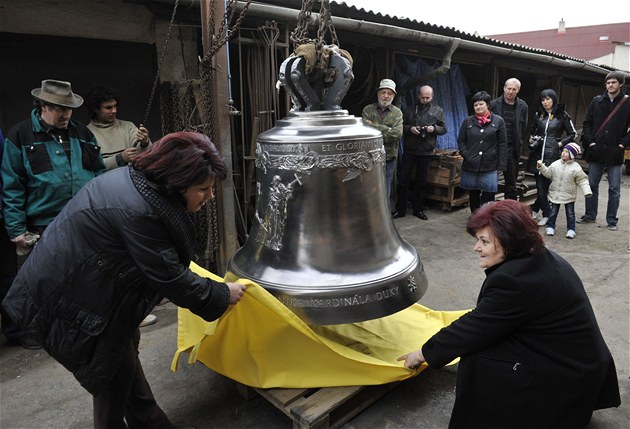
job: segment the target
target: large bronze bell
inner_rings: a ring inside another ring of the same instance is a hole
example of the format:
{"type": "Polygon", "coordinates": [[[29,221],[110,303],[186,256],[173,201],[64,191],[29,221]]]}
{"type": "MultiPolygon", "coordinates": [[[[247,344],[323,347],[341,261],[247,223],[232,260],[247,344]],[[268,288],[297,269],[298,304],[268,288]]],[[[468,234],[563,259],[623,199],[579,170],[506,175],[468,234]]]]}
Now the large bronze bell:
{"type": "MultiPolygon", "coordinates": [[[[257,178],[256,221],[245,244],[230,260],[228,270],[239,277],[251,279],[261,285],[308,323],[319,325],[347,323],[379,318],[406,308],[420,299],[427,289],[427,279],[420,259],[415,249],[401,238],[393,224],[385,191],[384,176],[385,153],[381,133],[376,129],[363,125],[362,120],[350,115],[336,105],[340,98],[331,98],[335,104],[324,110],[314,110],[298,105],[305,100],[292,97],[297,108],[270,130],[258,135],[256,160],[257,178]]],[[[286,60],[281,71],[281,80],[294,79],[293,88],[298,87],[301,76],[289,73],[286,60]]],[[[340,71],[342,77],[348,69],[340,71]]]]}

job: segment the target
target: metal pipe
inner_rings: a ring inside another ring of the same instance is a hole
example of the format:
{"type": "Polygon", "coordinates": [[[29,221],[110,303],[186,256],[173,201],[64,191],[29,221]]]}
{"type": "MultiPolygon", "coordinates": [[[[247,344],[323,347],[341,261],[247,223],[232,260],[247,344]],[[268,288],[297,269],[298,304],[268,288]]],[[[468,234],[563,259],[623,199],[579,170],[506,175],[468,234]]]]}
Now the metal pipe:
{"type": "MultiPolygon", "coordinates": [[[[560,67],[584,70],[605,75],[611,70],[590,63],[564,58],[558,58],[551,55],[518,50],[513,47],[505,47],[490,45],[479,42],[457,38],[391,25],[340,17],[333,17],[333,23],[336,29],[380,37],[400,39],[408,41],[445,46],[455,41],[459,42],[459,47],[477,52],[488,53],[513,57],[560,67]]],[[[252,2],[248,8],[247,15],[268,19],[282,20],[286,22],[297,22],[300,10],[285,7],[252,2]]],[[[317,26],[319,22],[319,14],[313,11],[310,25],[317,26]]],[[[244,1],[238,1],[236,11],[240,12],[246,4],[244,1]]],[[[200,4],[200,0],[189,0],[190,7],[200,4]]],[[[161,3],[172,4],[173,0],[151,0],[161,3]]]]}
{"type": "MultiPolygon", "coordinates": [[[[381,37],[401,39],[408,41],[413,41],[427,44],[448,45],[455,41],[461,48],[479,52],[509,56],[566,68],[585,70],[601,74],[606,74],[610,71],[590,63],[554,57],[549,55],[517,50],[512,47],[503,47],[485,44],[480,42],[467,40],[390,25],[340,17],[333,17],[333,23],[336,29],[381,37]]],[[[299,10],[259,3],[251,3],[248,9],[248,15],[292,22],[297,22],[299,10]]],[[[319,14],[314,12],[311,15],[312,25],[317,26],[319,21],[319,14]]],[[[237,11],[241,11],[246,3],[242,1],[237,1],[237,11]]]]}

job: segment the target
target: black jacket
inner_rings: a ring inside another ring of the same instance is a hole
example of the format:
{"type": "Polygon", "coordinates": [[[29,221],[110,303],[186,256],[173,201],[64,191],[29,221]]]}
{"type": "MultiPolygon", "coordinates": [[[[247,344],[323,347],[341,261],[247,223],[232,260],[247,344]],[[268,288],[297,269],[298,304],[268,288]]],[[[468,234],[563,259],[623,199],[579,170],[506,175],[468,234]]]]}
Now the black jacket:
{"type": "Polygon", "coordinates": [[[561,150],[567,144],[575,141],[577,132],[570,116],[565,110],[563,104],[559,104],[551,116],[545,111],[541,112],[537,112],[532,123],[531,136],[540,138],[533,143],[534,149],[530,151],[527,166],[527,171],[534,174],[540,174],[536,167],[537,160],[543,160],[544,165],[549,166],[556,160],[560,158],[561,150]],[[561,136],[565,134],[564,138],[561,136]]]}
{"type": "Polygon", "coordinates": [[[188,267],[192,253],[190,249],[194,235],[191,219],[180,202],[168,201],[151,190],[143,176],[130,168],[118,168],[90,181],[67,205],[48,227],[19,272],[2,305],[10,316],[22,329],[35,335],[48,353],[73,373],[84,388],[95,396],[103,389],[117,370],[134,331],[142,320],[164,296],[177,305],[186,308],[207,320],[217,319],[229,305],[229,290],[227,286],[196,275],[188,267]]]}
{"type": "Polygon", "coordinates": [[[576,429],[586,427],[594,409],[619,406],[620,398],[615,366],[609,350],[602,336],[582,282],[570,264],[552,251],[546,249],[538,254],[513,259],[485,270],[487,277],[481,289],[476,308],[436,334],[421,348],[430,367],[441,367],[461,356],[458,371],[456,397],[449,428],[576,429]]]}
{"type": "Polygon", "coordinates": [[[462,170],[476,172],[505,171],[507,163],[507,141],[505,124],[502,118],[495,114],[491,114],[489,123],[484,124],[483,126],[479,125],[475,115],[471,115],[464,120],[460,128],[457,139],[459,151],[463,158],[462,170]]]}
{"type": "Polygon", "coordinates": [[[437,136],[445,134],[448,130],[444,121],[444,113],[442,108],[431,103],[423,104],[417,103],[410,106],[405,110],[403,127],[404,143],[404,149],[405,153],[416,155],[432,155],[436,149],[437,136]],[[424,136],[420,135],[416,135],[411,132],[411,128],[416,126],[421,127],[428,126],[432,125],[435,129],[433,133],[425,133],[424,136]]]}
{"type": "MultiPolygon", "coordinates": [[[[512,129],[512,136],[508,136],[508,148],[511,148],[510,155],[518,160],[522,152],[522,146],[524,135],[527,129],[528,111],[528,106],[525,101],[517,97],[516,99],[514,116],[515,120],[512,129]]],[[[503,117],[505,102],[504,97],[501,96],[491,101],[490,110],[498,115],[503,117]]]]}
{"type": "Polygon", "coordinates": [[[630,126],[630,99],[626,100],[597,137],[595,135],[607,116],[621,100],[625,95],[622,91],[611,103],[607,93],[594,98],[589,106],[583,125],[583,130],[581,142],[589,161],[604,163],[610,165],[621,165],[624,161],[624,149],[618,146],[621,144],[627,149],[630,145],[630,134],[628,130],[630,126]],[[592,146],[589,145],[594,142],[596,144],[592,146]]]}

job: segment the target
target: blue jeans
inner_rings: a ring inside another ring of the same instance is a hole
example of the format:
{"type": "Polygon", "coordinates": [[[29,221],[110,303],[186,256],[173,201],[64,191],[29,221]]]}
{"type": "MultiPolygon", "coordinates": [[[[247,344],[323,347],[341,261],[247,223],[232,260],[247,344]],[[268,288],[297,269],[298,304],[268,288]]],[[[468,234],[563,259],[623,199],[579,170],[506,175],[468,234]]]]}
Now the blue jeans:
{"type": "Polygon", "coordinates": [[[386,161],[385,166],[385,181],[387,197],[388,204],[391,205],[391,201],[392,187],[395,170],[396,168],[397,158],[386,161]]]}
{"type": "Polygon", "coordinates": [[[608,178],[608,199],[606,217],[607,225],[617,225],[618,220],[617,215],[620,202],[620,197],[621,175],[622,165],[616,165],[612,166],[601,163],[591,162],[589,165],[589,173],[588,171],[589,182],[593,195],[585,200],[586,212],[584,216],[592,220],[596,220],[598,208],[599,185],[605,169],[606,169],[608,178]]]}
{"type": "MultiPolygon", "coordinates": [[[[565,203],[565,210],[567,221],[567,231],[571,230],[575,231],[576,222],[575,211],[575,202],[565,203]]],[[[557,217],[559,212],[560,204],[551,203],[551,207],[549,216],[547,224],[547,227],[554,228],[555,230],[557,217]]]]}

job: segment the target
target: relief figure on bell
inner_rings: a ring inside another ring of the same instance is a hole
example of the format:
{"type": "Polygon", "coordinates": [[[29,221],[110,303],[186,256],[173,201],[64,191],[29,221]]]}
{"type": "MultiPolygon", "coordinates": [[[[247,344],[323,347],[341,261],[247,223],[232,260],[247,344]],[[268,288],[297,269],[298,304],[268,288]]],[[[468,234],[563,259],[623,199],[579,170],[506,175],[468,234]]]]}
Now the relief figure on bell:
{"type": "MultiPolygon", "coordinates": [[[[295,180],[286,185],[282,183],[281,177],[277,175],[273,176],[269,189],[268,200],[263,218],[262,219],[256,210],[256,217],[261,227],[257,237],[257,241],[274,250],[281,250],[282,244],[288,212],[287,203],[294,195],[294,188],[296,183],[302,184],[298,176],[294,174],[295,180]]],[[[258,200],[261,201],[261,194],[260,183],[258,183],[258,200]]]]}

